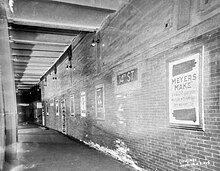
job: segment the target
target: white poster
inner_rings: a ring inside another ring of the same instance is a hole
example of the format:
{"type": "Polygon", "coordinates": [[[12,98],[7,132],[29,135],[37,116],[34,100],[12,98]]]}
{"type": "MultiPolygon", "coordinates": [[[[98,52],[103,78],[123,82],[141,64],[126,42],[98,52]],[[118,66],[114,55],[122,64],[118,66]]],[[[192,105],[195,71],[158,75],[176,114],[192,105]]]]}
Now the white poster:
{"type": "Polygon", "coordinates": [[[37,108],[42,108],[42,103],[41,102],[37,102],[37,108]]]}
{"type": "Polygon", "coordinates": [[[199,83],[200,79],[200,56],[199,54],[195,54],[186,58],[174,61],[169,63],[169,117],[170,123],[184,124],[193,125],[198,125],[200,124],[199,113],[200,112],[199,107],[199,95],[200,91],[199,87],[200,87],[199,83]]]}
{"type": "Polygon", "coordinates": [[[70,98],[70,112],[71,116],[75,116],[75,101],[74,96],[73,94],[70,98]]]}
{"type": "Polygon", "coordinates": [[[66,118],[66,101],[64,98],[61,102],[61,107],[62,121],[62,132],[66,134],[67,132],[67,128],[66,123],[67,125],[66,121],[67,123],[66,118]]]}
{"type": "Polygon", "coordinates": [[[55,107],[56,111],[56,116],[59,116],[59,100],[56,100],[55,104],[57,105],[55,106],[56,108],[55,107]]]}
{"type": "Polygon", "coordinates": [[[81,115],[82,117],[86,117],[86,93],[85,92],[81,92],[80,104],[81,108],[81,115]]]}
{"type": "Polygon", "coordinates": [[[102,84],[97,86],[96,85],[95,96],[96,111],[96,115],[97,119],[105,119],[105,114],[104,99],[104,85],[102,84]]]}

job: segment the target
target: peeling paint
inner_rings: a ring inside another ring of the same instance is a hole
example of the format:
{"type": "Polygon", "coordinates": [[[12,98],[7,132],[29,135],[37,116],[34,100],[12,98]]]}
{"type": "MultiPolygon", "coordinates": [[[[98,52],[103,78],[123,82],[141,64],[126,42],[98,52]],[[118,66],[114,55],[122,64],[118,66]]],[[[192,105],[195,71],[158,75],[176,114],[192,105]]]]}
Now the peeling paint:
{"type": "Polygon", "coordinates": [[[116,149],[114,150],[110,149],[107,147],[100,146],[99,144],[95,143],[90,140],[89,142],[83,141],[86,144],[95,149],[105,153],[122,162],[128,164],[134,168],[135,170],[140,171],[147,171],[137,166],[137,162],[133,160],[131,156],[128,153],[130,150],[126,145],[121,139],[116,139],[114,143],[115,143],[116,149]]]}
{"type": "Polygon", "coordinates": [[[9,2],[9,7],[11,12],[14,13],[13,4],[14,6],[14,0],[9,0],[8,4],[9,2]]]}

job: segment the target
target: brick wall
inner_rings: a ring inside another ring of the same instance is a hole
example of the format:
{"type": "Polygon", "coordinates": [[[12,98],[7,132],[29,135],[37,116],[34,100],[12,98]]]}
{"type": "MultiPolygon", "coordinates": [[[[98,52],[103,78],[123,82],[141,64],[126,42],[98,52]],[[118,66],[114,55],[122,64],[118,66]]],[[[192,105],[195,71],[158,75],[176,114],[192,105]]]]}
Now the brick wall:
{"type": "Polygon", "coordinates": [[[220,70],[219,42],[220,38],[220,4],[217,0],[207,1],[187,1],[186,11],[182,11],[181,14],[188,11],[188,21],[184,21],[183,26],[179,28],[183,19],[178,18],[180,8],[178,0],[156,0],[133,0],[116,13],[108,18],[99,32],[101,42],[96,47],[91,47],[91,42],[97,35],[92,33],[86,35],[80,45],[73,51],[72,60],[73,68],[66,71],[67,59],[57,66],[57,80],[52,79],[55,75],[53,71],[47,75],[47,86],[43,86],[43,102],[49,102],[54,101],[54,106],[49,106],[49,114],[46,118],[46,126],[61,131],[62,123],[61,110],[59,116],[55,116],[55,99],[66,99],[67,129],[67,134],[81,140],[94,147],[112,155],[120,160],[131,164],[138,169],[142,168],[148,170],[182,170],[186,171],[197,170],[204,170],[213,171],[220,170],[220,112],[219,108],[220,70]],[[188,129],[170,126],[168,106],[168,62],[176,58],[180,59],[199,53],[203,59],[202,85],[203,91],[202,107],[204,112],[203,130],[188,129]],[[95,111],[95,87],[104,83],[105,120],[96,119],[95,111]],[[117,76],[134,68],[138,71],[137,80],[123,85],[117,85],[117,76]],[[86,91],[86,117],[82,117],[80,111],[80,95],[82,91],[86,91]],[[70,95],[75,96],[75,116],[70,115],[70,95]]]}

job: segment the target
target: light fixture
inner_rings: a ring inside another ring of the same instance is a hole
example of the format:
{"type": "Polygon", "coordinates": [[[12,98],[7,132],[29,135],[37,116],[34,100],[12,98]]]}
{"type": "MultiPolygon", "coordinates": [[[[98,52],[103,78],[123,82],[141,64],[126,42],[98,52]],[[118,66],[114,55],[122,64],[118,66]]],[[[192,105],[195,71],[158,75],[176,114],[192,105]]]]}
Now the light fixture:
{"type": "Polygon", "coordinates": [[[71,70],[72,66],[71,64],[66,66],[66,70],[69,70],[69,67],[71,70]]]}
{"type": "Polygon", "coordinates": [[[91,46],[93,47],[97,46],[95,45],[100,43],[100,39],[95,40],[94,38],[92,41],[92,42],[91,46]]]}
{"type": "Polygon", "coordinates": [[[69,63],[66,67],[67,71],[69,68],[72,68],[72,61],[71,63],[72,56],[72,52],[71,48],[72,50],[71,46],[71,44],[68,50],[68,63],[69,63]]]}
{"type": "Polygon", "coordinates": [[[57,68],[55,64],[54,68],[54,72],[55,76],[54,75],[53,80],[56,80],[58,78],[56,76],[57,72],[57,68]]]}

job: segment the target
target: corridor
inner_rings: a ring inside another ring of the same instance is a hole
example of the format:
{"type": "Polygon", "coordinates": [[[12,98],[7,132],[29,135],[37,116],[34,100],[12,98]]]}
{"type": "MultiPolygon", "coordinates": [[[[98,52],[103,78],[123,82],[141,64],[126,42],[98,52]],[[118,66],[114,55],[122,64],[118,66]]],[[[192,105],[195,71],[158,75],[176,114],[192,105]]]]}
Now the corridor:
{"type": "Polygon", "coordinates": [[[0,0],[0,171],[69,171],[123,171],[127,170],[146,171],[220,171],[220,0],[45,0],[0,0]]]}
{"type": "Polygon", "coordinates": [[[90,148],[79,142],[72,140],[60,133],[53,130],[47,129],[43,127],[39,127],[35,125],[27,125],[23,126],[19,126],[18,135],[18,141],[17,158],[18,160],[14,166],[8,166],[3,170],[14,171],[21,171],[25,170],[29,171],[128,171],[133,170],[128,166],[123,164],[115,160],[108,156],[90,148]]]}

